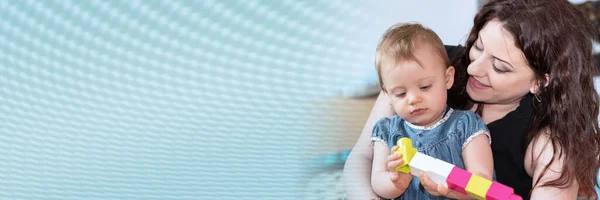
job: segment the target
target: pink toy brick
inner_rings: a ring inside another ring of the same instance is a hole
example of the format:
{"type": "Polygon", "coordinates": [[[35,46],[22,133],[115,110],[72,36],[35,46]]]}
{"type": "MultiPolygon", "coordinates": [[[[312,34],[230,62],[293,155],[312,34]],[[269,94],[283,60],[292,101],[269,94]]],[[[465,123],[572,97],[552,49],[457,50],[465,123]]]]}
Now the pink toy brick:
{"type": "Polygon", "coordinates": [[[500,183],[496,182],[492,182],[492,183],[489,189],[486,194],[486,199],[489,200],[504,200],[509,199],[510,196],[514,194],[514,189],[500,183]]]}
{"type": "Polygon", "coordinates": [[[456,167],[454,167],[451,172],[446,181],[447,181],[448,188],[455,191],[463,194],[468,195],[465,189],[470,179],[472,174],[460,168],[456,167]]]}
{"type": "Polygon", "coordinates": [[[513,194],[507,199],[512,200],[523,200],[521,196],[514,194],[513,194]]]}

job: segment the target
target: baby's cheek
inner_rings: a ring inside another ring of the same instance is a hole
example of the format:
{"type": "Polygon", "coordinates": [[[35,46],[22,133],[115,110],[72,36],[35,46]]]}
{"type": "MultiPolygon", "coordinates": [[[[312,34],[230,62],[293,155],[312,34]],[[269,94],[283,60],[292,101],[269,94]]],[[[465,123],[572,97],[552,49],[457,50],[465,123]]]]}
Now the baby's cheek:
{"type": "Polygon", "coordinates": [[[394,109],[395,111],[395,113],[402,117],[404,117],[406,115],[408,107],[406,104],[400,104],[394,109]]]}
{"type": "Polygon", "coordinates": [[[447,98],[447,93],[444,89],[443,91],[440,91],[434,98],[435,103],[441,107],[445,107],[447,98]]]}

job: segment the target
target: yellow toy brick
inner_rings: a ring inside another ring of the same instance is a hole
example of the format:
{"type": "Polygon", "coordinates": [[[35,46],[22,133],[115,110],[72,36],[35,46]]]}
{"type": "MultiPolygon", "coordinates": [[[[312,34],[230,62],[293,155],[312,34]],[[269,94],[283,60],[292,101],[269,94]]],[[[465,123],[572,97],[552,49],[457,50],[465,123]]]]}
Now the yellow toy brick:
{"type": "Polygon", "coordinates": [[[397,154],[401,153],[403,155],[401,159],[405,162],[404,163],[396,168],[397,171],[405,173],[410,173],[410,169],[408,164],[409,164],[412,159],[417,152],[417,149],[413,147],[411,139],[404,137],[400,139],[397,142],[398,149],[392,153],[397,154]]]}
{"type": "Polygon", "coordinates": [[[479,200],[483,200],[486,199],[486,194],[492,184],[492,181],[486,179],[480,176],[473,174],[472,175],[465,189],[468,195],[479,200]]]}

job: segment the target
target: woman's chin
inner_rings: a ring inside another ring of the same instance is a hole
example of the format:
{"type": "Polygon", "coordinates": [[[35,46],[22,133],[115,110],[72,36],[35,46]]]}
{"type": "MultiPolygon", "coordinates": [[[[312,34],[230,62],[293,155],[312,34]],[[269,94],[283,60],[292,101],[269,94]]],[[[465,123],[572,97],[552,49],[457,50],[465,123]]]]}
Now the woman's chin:
{"type": "Polygon", "coordinates": [[[468,85],[466,89],[468,96],[469,94],[470,99],[472,99],[474,101],[481,102],[485,102],[485,96],[482,92],[477,90],[478,89],[474,89],[469,86],[468,85]]]}

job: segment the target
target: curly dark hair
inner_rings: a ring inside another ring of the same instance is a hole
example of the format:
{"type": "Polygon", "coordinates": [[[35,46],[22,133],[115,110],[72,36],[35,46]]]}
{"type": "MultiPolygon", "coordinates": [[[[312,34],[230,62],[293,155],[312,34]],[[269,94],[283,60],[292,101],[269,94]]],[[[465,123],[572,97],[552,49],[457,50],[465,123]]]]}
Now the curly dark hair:
{"type": "MultiPolygon", "coordinates": [[[[555,158],[564,159],[562,176],[554,180],[540,184],[540,177],[534,182],[534,187],[549,186],[563,188],[568,187],[575,180],[579,183],[581,193],[597,196],[594,187],[598,185],[597,180],[600,137],[598,131],[599,98],[594,87],[593,76],[598,73],[592,53],[592,40],[597,39],[597,33],[592,25],[579,8],[565,0],[491,0],[484,5],[474,19],[474,24],[466,43],[466,47],[461,50],[453,61],[453,66],[468,66],[470,62],[468,52],[474,44],[480,31],[489,20],[496,19],[503,23],[503,27],[514,36],[516,45],[523,53],[539,84],[544,87],[536,94],[541,101],[533,100],[534,114],[525,138],[525,144],[529,144],[547,129],[551,145],[555,150],[555,154],[550,163],[557,162],[555,158]],[[546,74],[550,77],[547,83],[546,74]]],[[[449,91],[449,95],[454,95],[453,107],[469,109],[477,102],[471,101],[465,91],[468,75],[465,67],[457,68],[454,87],[449,91]]],[[[481,114],[484,104],[479,104],[477,113],[481,114]]],[[[548,165],[541,174],[548,172],[548,165]]]]}

